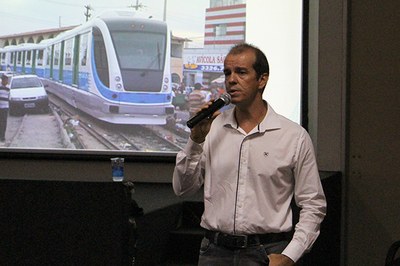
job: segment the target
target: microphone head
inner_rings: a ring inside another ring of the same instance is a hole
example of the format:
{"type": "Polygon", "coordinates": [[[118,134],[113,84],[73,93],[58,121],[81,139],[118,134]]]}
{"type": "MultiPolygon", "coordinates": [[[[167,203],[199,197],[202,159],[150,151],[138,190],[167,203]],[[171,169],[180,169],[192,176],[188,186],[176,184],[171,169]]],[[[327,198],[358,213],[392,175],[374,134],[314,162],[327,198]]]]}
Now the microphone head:
{"type": "Polygon", "coordinates": [[[225,93],[221,95],[220,98],[221,99],[224,101],[225,105],[229,105],[231,101],[231,97],[230,94],[226,93],[225,93]]]}

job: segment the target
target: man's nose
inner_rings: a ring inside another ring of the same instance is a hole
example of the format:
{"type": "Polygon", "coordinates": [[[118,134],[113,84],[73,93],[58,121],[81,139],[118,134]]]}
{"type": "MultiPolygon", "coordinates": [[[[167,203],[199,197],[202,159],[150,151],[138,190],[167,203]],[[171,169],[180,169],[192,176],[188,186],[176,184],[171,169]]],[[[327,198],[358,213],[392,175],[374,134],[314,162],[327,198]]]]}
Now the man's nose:
{"type": "Polygon", "coordinates": [[[233,73],[229,74],[231,75],[225,77],[225,78],[228,83],[236,83],[237,79],[236,80],[236,75],[233,73]]]}

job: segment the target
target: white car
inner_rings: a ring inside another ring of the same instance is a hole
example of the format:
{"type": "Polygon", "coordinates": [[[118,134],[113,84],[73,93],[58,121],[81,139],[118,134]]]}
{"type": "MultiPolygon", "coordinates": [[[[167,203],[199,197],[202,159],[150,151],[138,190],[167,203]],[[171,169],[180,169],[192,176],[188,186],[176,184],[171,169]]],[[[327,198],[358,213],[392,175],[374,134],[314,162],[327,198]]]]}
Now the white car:
{"type": "Polygon", "coordinates": [[[10,89],[10,114],[19,114],[28,110],[33,109],[38,110],[45,113],[49,111],[49,102],[47,93],[43,84],[39,78],[35,75],[16,75],[12,77],[9,85],[10,89]]]}

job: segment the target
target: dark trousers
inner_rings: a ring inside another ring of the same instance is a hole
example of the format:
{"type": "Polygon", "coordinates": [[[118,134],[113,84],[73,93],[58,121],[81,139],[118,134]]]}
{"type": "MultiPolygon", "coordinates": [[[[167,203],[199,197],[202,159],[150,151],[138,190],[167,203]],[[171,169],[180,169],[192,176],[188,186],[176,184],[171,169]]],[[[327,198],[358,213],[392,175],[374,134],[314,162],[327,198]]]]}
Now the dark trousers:
{"type": "Polygon", "coordinates": [[[0,141],[4,141],[5,139],[5,135],[7,124],[8,112],[8,108],[0,108],[0,141]]]}
{"type": "Polygon", "coordinates": [[[201,245],[198,266],[250,266],[269,265],[268,255],[274,253],[279,254],[285,249],[289,242],[287,240],[266,244],[262,244],[241,249],[232,249],[221,246],[216,245],[210,242],[207,238],[203,238],[201,245]]]}

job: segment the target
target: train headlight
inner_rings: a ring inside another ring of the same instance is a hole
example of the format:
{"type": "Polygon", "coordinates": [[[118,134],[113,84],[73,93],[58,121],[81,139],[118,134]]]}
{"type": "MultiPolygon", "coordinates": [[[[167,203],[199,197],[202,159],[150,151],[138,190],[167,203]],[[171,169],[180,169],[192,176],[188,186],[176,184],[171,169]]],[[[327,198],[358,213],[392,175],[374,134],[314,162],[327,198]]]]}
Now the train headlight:
{"type": "Polygon", "coordinates": [[[121,81],[121,77],[117,76],[116,75],[115,80],[116,82],[120,82],[121,81]]]}
{"type": "Polygon", "coordinates": [[[122,84],[118,83],[116,84],[116,88],[118,91],[122,91],[122,84]]]}
{"type": "Polygon", "coordinates": [[[169,79],[168,77],[164,77],[163,81],[163,85],[162,90],[164,92],[168,92],[169,88],[169,79]]]}

